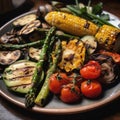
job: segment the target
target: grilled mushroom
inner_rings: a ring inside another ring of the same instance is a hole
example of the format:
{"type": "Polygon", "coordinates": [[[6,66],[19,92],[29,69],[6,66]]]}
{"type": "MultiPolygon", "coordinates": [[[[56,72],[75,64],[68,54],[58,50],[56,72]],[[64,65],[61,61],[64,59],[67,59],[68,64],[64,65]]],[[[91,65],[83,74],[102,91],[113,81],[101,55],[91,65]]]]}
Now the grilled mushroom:
{"type": "Polygon", "coordinates": [[[101,83],[106,84],[110,84],[116,81],[119,75],[119,71],[118,67],[110,56],[105,55],[101,54],[93,54],[91,57],[91,59],[97,60],[101,65],[101,68],[102,70],[100,79],[99,79],[101,83]]]}
{"type": "Polygon", "coordinates": [[[44,4],[46,5],[40,5],[37,11],[37,16],[41,17],[40,18],[45,16],[48,12],[52,11],[53,9],[52,5],[48,4],[44,4]]]}

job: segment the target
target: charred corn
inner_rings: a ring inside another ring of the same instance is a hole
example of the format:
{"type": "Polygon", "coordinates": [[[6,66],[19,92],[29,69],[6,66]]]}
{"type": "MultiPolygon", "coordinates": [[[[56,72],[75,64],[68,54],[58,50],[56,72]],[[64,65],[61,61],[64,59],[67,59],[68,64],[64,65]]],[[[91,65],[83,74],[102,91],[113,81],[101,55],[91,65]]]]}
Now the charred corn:
{"type": "Polygon", "coordinates": [[[83,42],[76,40],[78,39],[74,39],[72,40],[68,41],[70,42],[64,41],[62,41],[62,58],[58,66],[62,69],[66,71],[67,72],[69,72],[75,69],[79,69],[83,64],[85,59],[85,54],[86,50],[84,45],[83,42]]]}
{"type": "Polygon", "coordinates": [[[100,28],[95,36],[99,44],[99,45],[108,50],[112,50],[116,48],[117,46],[118,41],[120,41],[120,37],[119,40],[117,38],[120,33],[120,29],[107,25],[104,25],[101,27],[100,28]]]}
{"type": "Polygon", "coordinates": [[[98,29],[98,26],[91,22],[82,18],[76,16],[71,14],[62,12],[52,11],[53,12],[49,12],[45,17],[46,22],[53,26],[55,26],[61,30],[62,30],[68,33],[78,36],[91,35],[95,35],[98,29]]]}

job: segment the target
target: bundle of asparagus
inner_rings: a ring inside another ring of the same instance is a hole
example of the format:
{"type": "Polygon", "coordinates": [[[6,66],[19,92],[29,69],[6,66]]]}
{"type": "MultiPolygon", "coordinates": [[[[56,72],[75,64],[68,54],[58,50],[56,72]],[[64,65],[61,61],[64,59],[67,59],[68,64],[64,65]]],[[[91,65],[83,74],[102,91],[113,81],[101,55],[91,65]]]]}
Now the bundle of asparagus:
{"type": "Polygon", "coordinates": [[[36,67],[32,80],[32,84],[33,84],[31,88],[27,94],[26,93],[25,99],[25,103],[26,107],[32,107],[34,105],[34,101],[36,97],[38,88],[41,82],[42,82],[42,77],[43,79],[42,74],[43,71],[44,73],[43,67],[46,56],[47,50],[48,50],[52,35],[55,30],[55,27],[52,27],[49,31],[44,42],[43,46],[41,50],[40,59],[37,64],[36,67]]]}

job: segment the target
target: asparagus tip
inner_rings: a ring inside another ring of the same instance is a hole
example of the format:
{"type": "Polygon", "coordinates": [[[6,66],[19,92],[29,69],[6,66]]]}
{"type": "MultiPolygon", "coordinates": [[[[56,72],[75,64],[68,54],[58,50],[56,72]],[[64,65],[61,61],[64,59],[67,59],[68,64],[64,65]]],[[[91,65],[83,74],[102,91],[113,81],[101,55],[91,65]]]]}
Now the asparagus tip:
{"type": "Polygon", "coordinates": [[[30,108],[34,106],[35,95],[33,91],[29,91],[25,96],[25,106],[28,108],[30,108]]]}

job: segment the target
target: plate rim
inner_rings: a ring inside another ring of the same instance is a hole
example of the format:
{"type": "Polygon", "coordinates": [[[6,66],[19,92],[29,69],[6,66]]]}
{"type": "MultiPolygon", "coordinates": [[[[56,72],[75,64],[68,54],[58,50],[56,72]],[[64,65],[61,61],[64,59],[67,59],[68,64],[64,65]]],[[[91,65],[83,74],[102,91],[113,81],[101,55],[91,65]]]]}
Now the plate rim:
{"type": "MultiPolygon", "coordinates": [[[[120,91],[118,92],[114,95],[113,96],[100,101],[96,103],[92,103],[92,104],[79,107],[80,106],[76,107],[72,107],[72,109],[70,108],[51,108],[53,109],[49,108],[42,107],[35,105],[32,109],[28,109],[29,110],[35,112],[41,113],[52,114],[73,114],[87,112],[101,107],[108,104],[117,99],[120,98],[120,91]]],[[[0,95],[9,101],[13,104],[14,104],[25,109],[27,109],[25,106],[24,103],[21,102],[13,98],[8,95],[3,91],[2,91],[0,87],[0,95]]],[[[19,18],[28,14],[34,13],[38,10],[34,10],[27,12],[20,15],[14,18],[5,24],[0,28],[0,32],[3,30],[1,29],[5,29],[4,28],[15,20],[19,18]]],[[[106,11],[104,11],[108,13],[119,20],[120,20],[119,17],[118,17],[113,14],[109,12],[106,11]]]]}
{"type": "Polygon", "coordinates": [[[28,110],[39,113],[54,114],[58,115],[71,114],[82,113],[87,112],[93,110],[94,110],[103,106],[109,104],[113,101],[120,98],[120,92],[117,93],[113,96],[100,101],[97,103],[92,103],[92,104],[79,107],[78,105],[78,107],[66,108],[55,108],[51,109],[42,107],[36,105],[32,108],[31,109],[27,109],[24,104],[24,103],[21,102],[14,99],[8,95],[4,93],[4,92],[0,90],[0,94],[10,102],[18,106],[27,110],[28,110]]]}

